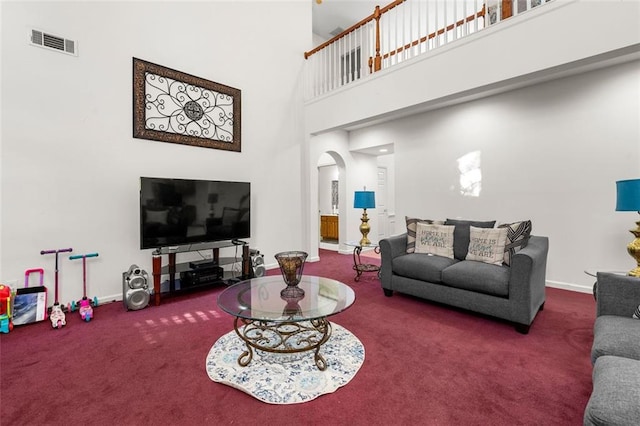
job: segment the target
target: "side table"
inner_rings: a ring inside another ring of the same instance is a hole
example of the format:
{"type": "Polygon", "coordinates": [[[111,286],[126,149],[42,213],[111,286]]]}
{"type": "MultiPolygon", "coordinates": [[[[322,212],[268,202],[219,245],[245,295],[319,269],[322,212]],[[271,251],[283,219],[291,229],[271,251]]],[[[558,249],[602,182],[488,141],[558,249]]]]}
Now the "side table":
{"type": "Polygon", "coordinates": [[[376,272],[379,278],[380,270],[380,265],[376,264],[368,263],[363,263],[361,260],[360,255],[364,247],[365,248],[372,248],[376,254],[380,253],[378,242],[372,241],[368,244],[361,245],[359,241],[351,241],[346,243],[346,245],[354,247],[353,255],[353,259],[354,263],[353,268],[356,272],[356,276],[354,279],[356,282],[359,281],[361,275],[365,272],[376,272]]]}

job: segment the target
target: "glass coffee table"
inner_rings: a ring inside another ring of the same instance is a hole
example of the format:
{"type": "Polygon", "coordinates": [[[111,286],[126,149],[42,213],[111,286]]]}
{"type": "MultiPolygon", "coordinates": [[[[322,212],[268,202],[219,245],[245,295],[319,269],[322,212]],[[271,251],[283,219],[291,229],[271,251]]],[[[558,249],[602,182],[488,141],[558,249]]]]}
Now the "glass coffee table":
{"type": "Polygon", "coordinates": [[[331,336],[331,325],[327,318],[344,311],[355,302],[355,294],[350,287],[336,280],[320,277],[303,275],[298,285],[304,291],[304,295],[292,298],[281,296],[281,291],[286,285],[281,275],[274,275],[246,280],[226,288],[218,297],[217,304],[221,309],[234,317],[234,330],[246,345],[246,349],[238,358],[238,365],[247,366],[253,358],[253,349],[274,353],[289,354],[315,350],[314,361],[319,370],[326,370],[327,364],[320,352],[321,347],[331,336]]]}

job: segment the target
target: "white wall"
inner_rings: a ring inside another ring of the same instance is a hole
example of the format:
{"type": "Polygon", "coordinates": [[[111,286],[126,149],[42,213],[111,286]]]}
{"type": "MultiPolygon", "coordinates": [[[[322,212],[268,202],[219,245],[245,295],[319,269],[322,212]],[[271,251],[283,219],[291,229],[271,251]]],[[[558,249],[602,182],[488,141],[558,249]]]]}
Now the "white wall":
{"type": "MultiPolygon", "coordinates": [[[[88,260],[88,295],[104,299],[122,296],[121,274],[134,262],[151,273],[151,250],[139,250],[138,177],[151,176],[247,181],[252,183],[252,246],[258,247],[269,261],[277,251],[302,248],[301,173],[302,108],[301,81],[304,51],[311,45],[311,4],[306,0],[281,1],[149,2],[1,2],[2,68],[1,193],[0,280],[7,283],[21,281],[26,268],[45,267],[47,284],[53,293],[54,256],[40,256],[40,250],[73,247],[75,253],[99,252],[99,258],[88,260]],[[136,57],[242,90],[242,153],[237,153],[132,138],[132,57],[136,57]],[[79,57],[73,57],[28,45],[28,29],[37,28],[78,41],[79,57]]],[[[69,261],[66,255],[60,259],[61,301],[65,303],[82,295],[82,261],[69,261]]]]}
{"type": "Polygon", "coordinates": [[[405,215],[426,218],[494,219],[501,223],[531,218],[534,234],[548,236],[550,241],[547,275],[549,285],[588,291],[594,280],[585,274],[584,270],[629,270],[635,266],[625,247],[634,238],[628,231],[638,219],[637,213],[615,212],[615,180],[640,177],[640,61],[633,62],[554,81],[459,105],[388,122],[351,132],[350,141],[373,140],[383,137],[395,141],[395,205],[400,229],[405,215]],[[460,196],[457,158],[476,150],[481,152],[482,190],[480,197],[460,196]]]}

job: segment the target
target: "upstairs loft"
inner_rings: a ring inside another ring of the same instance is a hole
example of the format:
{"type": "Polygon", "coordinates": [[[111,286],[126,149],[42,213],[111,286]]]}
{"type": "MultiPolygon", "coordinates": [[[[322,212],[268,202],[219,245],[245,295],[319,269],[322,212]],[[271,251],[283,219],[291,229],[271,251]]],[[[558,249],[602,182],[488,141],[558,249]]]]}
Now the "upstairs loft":
{"type": "Polygon", "coordinates": [[[311,134],[337,129],[350,129],[407,115],[426,111],[590,70],[640,58],[640,3],[633,0],[615,2],[587,0],[488,0],[485,4],[479,0],[397,0],[384,7],[376,8],[372,14],[337,36],[305,54],[305,89],[307,125],[311,134]]]}

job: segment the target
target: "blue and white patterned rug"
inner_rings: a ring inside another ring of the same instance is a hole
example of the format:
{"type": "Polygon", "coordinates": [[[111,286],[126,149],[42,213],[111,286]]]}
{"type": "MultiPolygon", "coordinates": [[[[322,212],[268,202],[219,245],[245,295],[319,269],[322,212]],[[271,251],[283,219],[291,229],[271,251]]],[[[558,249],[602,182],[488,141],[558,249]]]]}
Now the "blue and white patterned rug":
{"type": "Polygon", "coordinates": [[[277,354],[254,350],[253,360],[245,367],[238,366],[237,358],[245,350],[245,345],[233,330],[216,341],[206,359],[206,371],[211,380],[237,388],[264,402],[274,404],[292,404],[310,401],[321,395],[333,392],[346,384],[352,379],[363,364],[365,355],[364,347],[360,340],[349,331],[332,322],[332,334],[328,341],[321,347],[320,353],[327,362],[327,369],[321,372],[314,363],[314,350],[296,354],[277,354]]]}

